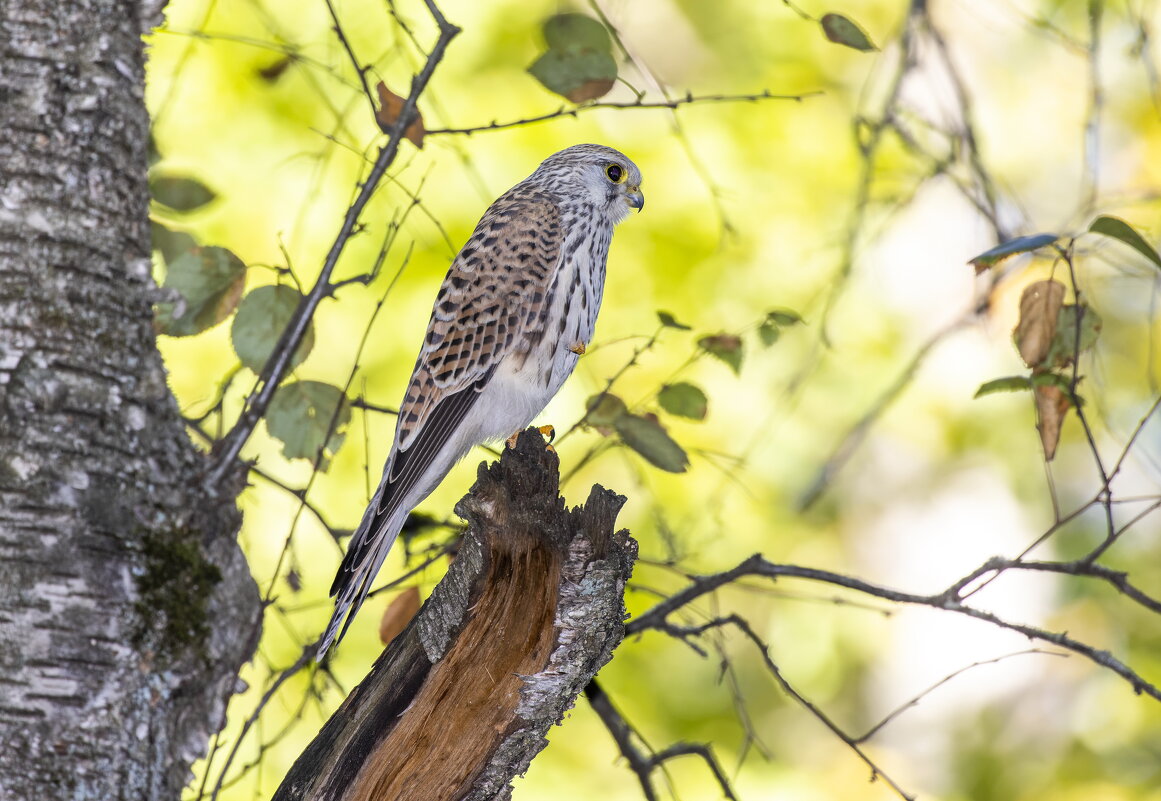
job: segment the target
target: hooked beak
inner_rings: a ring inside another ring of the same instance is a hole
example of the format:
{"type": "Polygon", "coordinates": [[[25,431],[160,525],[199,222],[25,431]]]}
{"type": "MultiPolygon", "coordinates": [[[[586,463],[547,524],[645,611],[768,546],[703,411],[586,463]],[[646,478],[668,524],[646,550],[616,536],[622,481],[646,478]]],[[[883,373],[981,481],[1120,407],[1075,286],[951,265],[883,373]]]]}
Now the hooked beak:
{"type": "Polygon", "coordinates": [[[639,212],[641,211],[644,205],[644,198],[639,188],[630,188],[630,191],[626,195],[626,201],[628,206],[635,209],[639,212]]]}

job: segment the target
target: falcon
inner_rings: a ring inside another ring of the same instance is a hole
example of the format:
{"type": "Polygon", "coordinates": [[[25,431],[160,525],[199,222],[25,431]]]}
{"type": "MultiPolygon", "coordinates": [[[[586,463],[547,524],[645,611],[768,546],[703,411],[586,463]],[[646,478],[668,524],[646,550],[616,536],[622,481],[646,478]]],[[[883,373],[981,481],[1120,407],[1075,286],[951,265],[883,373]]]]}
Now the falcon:
{"type": "Polygon", "coordinates": [[[423,344],[399,411],[393,444],[380,483],[353,536],[330,591],[336,607],[317,652],[317,661],[345,634],[411,510],[438,486],[450,469],[476,445],[509,437],[525,428],[550,401],[573,370],[591,338],[602,297],[607,255],[614,226],[644,204],[639,168],[621,152],[603,145],[581,144],[558,151],[488,208],[465,245],[454,259],[438,293],[423,344]]]}

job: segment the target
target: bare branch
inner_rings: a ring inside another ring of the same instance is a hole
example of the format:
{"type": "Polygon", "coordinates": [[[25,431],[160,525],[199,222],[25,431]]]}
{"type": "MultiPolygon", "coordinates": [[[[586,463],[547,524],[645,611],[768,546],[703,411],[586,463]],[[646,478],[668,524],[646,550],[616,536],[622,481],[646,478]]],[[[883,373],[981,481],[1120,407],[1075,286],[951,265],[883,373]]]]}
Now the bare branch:
{"type": "Polygon", "coordinates": [[[784,692],[808,711],[845,744],[871,769],[873,779],[882,778],[904,801],[915,801],[914,797],[906,792],[867,755],[855,738],[848,734],[816,705],[796,690],[783,675],[769,654],[769,648],[745,619],[735,614],[716,618],[698,626],[681,626],[664,622],[658,628],[662,631],[683,640],[704,634],[708,631],[726,626],[734,626],[757,647],[767,668],[784,692]]]}
{"type": "MultiPolygon", "coordinates": [[[[989,623],[997,627],[1017,632],[1032,640],[1046,642],[1080,655],[1122,677],[1138,693],[1144,693],[1161,702],[1161,690],[1109,652],[1095,648],[1068,635],[1006,620],[990,612],[964,604],[959,596],[952,590],[933,595],[921,595],[894,590],[853,577],[825,570],[769,562],[758,553],[733,568],[719,573],[692,577],[689,585],[626,624],[627,635],[651,629],[668,630],[673,626],[666,621],[670,614],[697,599],[743,576],[763,576],[768,578],[793,577],[830,584],[898,603],[941,609],[989,623]]],[[[993,560],[988,563],[989,570],[1003,564],[1003,560],[993,560]]]]}
{"type": "Polygon", "coordinates": [[[598,109],[675,109],[684,105],[715,103],[754,102],[770,99],[801,101],[810,97],[821,95],[821,90],[795,95],[781,95],[765,90],[756,94],[722,95],[709,95],[695,96],[688,93],[684,96],[670,100],[645,102],[640,100],[625,102],[597,101],[580,104],[573,108],[562,107],[556,111],[517,120],[502,122],[494,121],[490,123],[473,127],[433,129],[427,131],[427,136],[456,134],[465,135],[525,126],[530,124],[548,121],[564,117],[575,117],[581,113],[598,109]]]}
{"type": "Polygon", "coordinates": [[[332,20],[332,28],[343,47],[358,76],[363,93],[369,104],[372,115],[375,115],[377,108],[375,98],[371,91],[366,78],[367,67],[361,64],[355,54],[353,48],[344,31],[333,4],[331,0],[324,0],[332,20]]]}
{"type": "Polygon", "coordinates": [[[609,697],[594,678],[585,688],[585,696],[608,730],[637,778],[646,801],[657,801],[658,797],[652,779],[653,772],[664,767],[664,762],[678,757],[692,755],[700,756],[714,775],[726,798],[737,799],[729,780],[713,753],[711,746],[706,744],[676,743],[658,752],[654,752],[647,756],[636,746],[634,739],[645,741],[613,704],[609,697]]]}
{"type": "Polygon", "coordinates": [[[210,796],[211,801],[216,801],[223,787],[226,775],[249,731],[256,724],[261,713],[282,685],[297,673],[311,664],[317,647],[317,643],[304,647],[300,655],[292,665],[281,672],[264,693],[253,711],[243,724],[221,770],[210,796]]]}
{"type": "Polygon", "coordinates": [[[584,689],[585,696],[608,730],[637,778],[646,801],[657,801],[657,795],[652,783],[651,774],[654,768],[650,757],[643,755],[633,742],[633,737],[640,737],[617,709],[594,678],[584,689]]]}
{"type": "Polygon", "coordinates": [[[413,78],[410,92],[385,145],[381,148],[372,168],[345,217],[337,237],[309,294],[305,295],[279,339],[259,378],[260,389],[251,395],[239,419],[215,450],[214,463],[207,475],[208,486],[215,487],[234,467],[239,453],[266,410],[279,384],[289,368],[292,357],[308,328],[319,303],[331,290],[331,275],[346,244],[355,229],[363,210],[390,166],[394,163],[404,132],[415,116],[418,99],[428,84],[434,71],[443,58],[447,47],[460,30],[445,19],[432,0],[424,0],[439,29],[439,36],[421,71],[413,78]]]}

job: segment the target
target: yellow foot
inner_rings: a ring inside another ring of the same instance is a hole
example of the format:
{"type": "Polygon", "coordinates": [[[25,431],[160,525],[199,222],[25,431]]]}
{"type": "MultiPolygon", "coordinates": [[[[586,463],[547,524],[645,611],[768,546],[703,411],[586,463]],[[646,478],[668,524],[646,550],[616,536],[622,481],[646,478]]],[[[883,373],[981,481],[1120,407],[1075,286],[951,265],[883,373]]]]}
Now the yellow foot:
{"type": "MultiPolygon", "coordinates": [[[[540,434],[548,439],[549,443],[555,438],[555,428],[551,425],[544,425],[536,428],[540,434]]],[[[515,448],[518,437],[522,432],[518,431],[505,440],[508,448],[515,448]]],[[[551,444],[546,444],[546,448],[550,451],[555,453],[555,450],[551,444]]]]}
{"type": "Polygon", "coordinates": [[[577,342],[567,347],[569,351],[579,356],[584,355],[587,350],[585,342],[577,342]]]}

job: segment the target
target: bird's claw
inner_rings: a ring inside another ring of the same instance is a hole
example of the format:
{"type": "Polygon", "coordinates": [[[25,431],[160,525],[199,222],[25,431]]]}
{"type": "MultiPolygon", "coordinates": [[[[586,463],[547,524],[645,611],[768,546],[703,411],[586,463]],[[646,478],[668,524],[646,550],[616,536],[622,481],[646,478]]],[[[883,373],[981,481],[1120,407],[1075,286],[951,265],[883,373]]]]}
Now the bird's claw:
{"type": "Polygon", "coordinates": [[[584,355],[587,350],[586,344],[580,341],[568,346],[567,349],[571,352],[579,356],[584,355]]]}
{"type": "MultiPolygon", "coordinates": [[[[544,425],[537,427],[537,431],[549,440],[545,448],[551,452],[556,453],[551,443],[555,436],[555,428],[551,425],[544,425]]],[[[507,448],[515,448],[519,436],[521,432],[519,431],[507,438],[506,442],[507,448]]]]}

